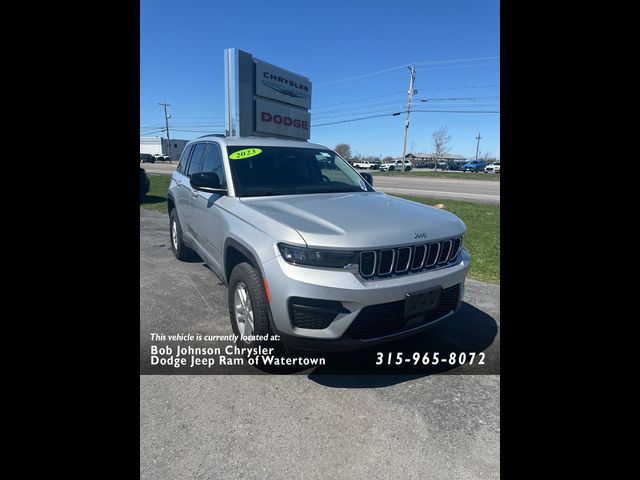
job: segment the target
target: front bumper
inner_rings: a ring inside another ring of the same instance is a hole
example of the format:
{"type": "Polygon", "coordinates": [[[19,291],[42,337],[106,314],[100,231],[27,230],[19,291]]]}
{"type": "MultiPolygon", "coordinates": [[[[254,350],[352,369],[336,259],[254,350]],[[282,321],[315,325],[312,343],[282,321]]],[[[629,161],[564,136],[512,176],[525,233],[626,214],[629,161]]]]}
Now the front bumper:
{"type": "Polygon", "coordinates": [[[427,328],[450,316],[451,312],[425,325],[386,336],[368,339],[358,339],[348,338],[344,334],[365,307],[403,301],[408,293],[440,287],[444,290],[460,284],[458,308],[464,294],[464,281],[470,266],[471,257],[464,248],[460,253],[458,263],[439,270],[433,270],[385,279],[365,280],[347,269],[322,269],[292,265],[284,261],[280,255],[263,264],[263,271],[269,286],[271,299],[270,308],[274,325],[285,342],[303,348],[352,348],[390,341],[427,328]],[[340,302],[345,309],[345,313],[339,313],[327,328],[320,329],[299,328],[295,326],[290,318],[289,299],[293,297],[328,300],[340,302]]]}

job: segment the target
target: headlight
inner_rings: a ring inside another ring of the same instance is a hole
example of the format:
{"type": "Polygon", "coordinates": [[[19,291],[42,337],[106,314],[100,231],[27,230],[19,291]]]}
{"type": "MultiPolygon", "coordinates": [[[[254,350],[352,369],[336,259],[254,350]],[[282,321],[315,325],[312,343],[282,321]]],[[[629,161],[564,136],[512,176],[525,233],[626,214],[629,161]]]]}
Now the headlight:
{"type": "Polygon", "coordinates": [[[349,264],[355,255],[355,251],[337,251],[299,247],[292,246],[280,243],[278,247],[285,261],[291,264],[335,268],[340,268],[349,264]]]}

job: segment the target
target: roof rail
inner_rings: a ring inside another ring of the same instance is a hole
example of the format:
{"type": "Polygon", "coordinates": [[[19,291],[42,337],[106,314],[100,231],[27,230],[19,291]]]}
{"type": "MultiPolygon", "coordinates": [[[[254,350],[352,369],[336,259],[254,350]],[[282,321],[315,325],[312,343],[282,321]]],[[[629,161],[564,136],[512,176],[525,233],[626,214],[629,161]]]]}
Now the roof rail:
{"type": "Polygon", "coordinates": [[[211,136],[220,137],[227,137],[225,136],[227,135],[218,133],[215,133],[211,134],[207,134],[196,138],[202,138],[211,136]]]}

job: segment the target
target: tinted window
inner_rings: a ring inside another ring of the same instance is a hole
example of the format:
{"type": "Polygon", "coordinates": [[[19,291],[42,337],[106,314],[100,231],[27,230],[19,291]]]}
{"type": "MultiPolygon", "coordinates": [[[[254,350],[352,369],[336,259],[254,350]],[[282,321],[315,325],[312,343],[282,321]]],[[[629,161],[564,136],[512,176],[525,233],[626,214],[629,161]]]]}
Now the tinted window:
{"type": "Polygon", "coordinates": [[[247,196],[283,195],[322,193],[374,191],[353,168],[335,152],[325,149],[260,146],[227,146],[236,195],[240,197],[247,196]]]}
{"type": "Polygon", "coordinates": [[[218,144],[212,143],[208,143],[204,156],[204,160],[201,171],[208,173],[216,173],[220,181],[221,186],[226,188],[226,180],[223,167],[221,150],[218,144]]]}
{"type": "Polygon", "coordinates": [[[191,174],[201,172],[201,169],[204,157],[204,152],[206,148],[206,143],[198,143],[194,147],[190,162],[189,163],[187,176],[190,176],[191,174]]]}
{"type": "Polygon", "coordinates": [[[184,174],[186,170],[186,166],[189,158],[189,154],[190,154],[193,148],[193,147],[192,143],[191,145],[187,146],[183,152],[179,161],[178,168],[177,166],[177,171],[184,174]]]}

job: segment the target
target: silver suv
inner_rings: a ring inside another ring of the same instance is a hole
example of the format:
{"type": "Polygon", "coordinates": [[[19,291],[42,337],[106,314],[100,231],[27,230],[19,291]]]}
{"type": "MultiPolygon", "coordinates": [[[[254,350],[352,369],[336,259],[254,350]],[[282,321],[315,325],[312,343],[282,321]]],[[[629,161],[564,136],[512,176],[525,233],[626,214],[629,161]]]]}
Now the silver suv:
{"type": "Polygon", "coordinates": [[[463,245],[464,223],[452,213],[374,191],[370,174],[360,174],[335,152],[325,146],[306,142],[253,137],[228,137],[212,135],[199,138],[187,144],[169,186],[168,201],[172,250],[177,259],[186,260],[200,256],[227,287],[231,326],[244,345],[257,345],[268,335],[278,334],[285,345],[303,349],[350,349],[395,339],[423,330],[450,316],[460,307],[471,258],[463,245]]]}

